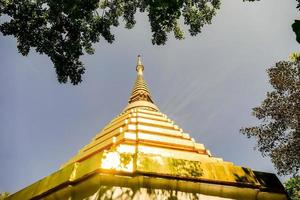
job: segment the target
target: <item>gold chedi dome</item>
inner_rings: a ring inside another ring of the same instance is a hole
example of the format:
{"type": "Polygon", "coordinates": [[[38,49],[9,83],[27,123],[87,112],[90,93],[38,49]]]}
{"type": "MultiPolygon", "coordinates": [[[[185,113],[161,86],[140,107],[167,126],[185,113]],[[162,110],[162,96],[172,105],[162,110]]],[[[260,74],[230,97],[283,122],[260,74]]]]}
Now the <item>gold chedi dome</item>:
{"type": "Polygon", "coordinates": [[[203,144],[195,142],[193,138],[158,109],[153,100],[143,74],[144,68],[139,55],[136,68],[137,77],[129,99],[128,104],[122,112],[102,129],[94,138],[56,172],[14,194],[10,195],[7,199],[65,199],[72,200],[87,199],[91,200],[102,199],[192,199],[215,200],[227,199],[256,200],[261,199],[284,200],[288,199],[283,187],[275,175],[267,173],[254,171],[248,168],[237,166],[220,158],[212,156],[210,152],[203,144]]]}
{"type": "Polygon", "coordinates": [[[155,152],[160,155],[172,158],[188,159],[193,161],[208,160],[211,162],[219,162],[223,160],[219,158],[213,158],[203,144],[198,143],[180,128],[170,119],[165,114],[161,113],[153,101],[148,87],[143,75],[144,66],[142,64],[140,56],[139,55],[136,69],[137,73],[137,77],[129,99],[128,104],[122,113],[114,119],[99,133],[93,138],[91,142],[79,151],[78,154],[65,164],[63,166],[79,161],[81,161],[89,157],[94,154],[110,148],[114,146],[123,153],[135,153],[152,154],[155,152]]]}

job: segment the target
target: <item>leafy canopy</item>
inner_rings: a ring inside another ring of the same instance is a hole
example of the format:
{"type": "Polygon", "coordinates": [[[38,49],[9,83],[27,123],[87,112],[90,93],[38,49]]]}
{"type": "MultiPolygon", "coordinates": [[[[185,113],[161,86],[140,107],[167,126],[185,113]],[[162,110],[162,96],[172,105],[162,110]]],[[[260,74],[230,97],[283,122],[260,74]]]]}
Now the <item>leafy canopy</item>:
{"type": "Polygon", "coordinates": [[[0,192],[0,200],[4,200],[5,198],[9,196],[9,193],[7,192],[0,192]]]}
{"type": "Polygon", "coordinates": [[[93,55],[94,51],[92,44],[98,42],[102,38],[111,44],[115,38],[110,28],[119,26],[120,17],[124,20],[126,28],[131,29],[136,23],[135,16],[136,12],[147,12],[152,32],[152,43],[155,45],[163,45],[167,42],[168,33],[174,32],[175,38],[180,39],[185,38],[179,24],[181,16],[183,20],[183,23],[189,27],[189,33],[194,36],[201,32],[202,27],[206,24],[210,24],[212,19],[220,5],[220,0],[0,0],[0,16],[7,20],[0,20],[0,31],[5,35],[13,35],[17,40],[17,47],[19,52],[26,57],[32,47],[39,53],[48,55],[53,63],[60,83],[65,83],[70,80],[73,85],[77,84],[82,81],[82,76],[86,70],[79,58],[85,53],[93,55]]]}
{"type": "Polygon", "coordinates": [[[284,184],[285,188],[291,199],[292,200],[299,200],[300,198],[300,177],[298,176],[296,176],[291,178],[286,182],[284,184]]]}
{"type": "Polygon", "coordinates": [[[253,108],[253,115],[262,122],[257,126],[250,127],[241,129],[241,132],[249,137],[254,137],[257,141],[257,146],[264,156],[270,156],[277,169],[279,174],[285,175],[290,174],[295,174],[299,173],[300,165],[300,86],[300,63],[299,54],[293,54],[291,57],[294,61],[283,61],[276,63],[276,65],[268,69],[269,81],[273,88],[273,90],[267,93],[267,97],[266,98],[259,107],[253,108]]]}
{"type": "MultiPolygon", "coordinates": [[[[296,40],[299,44],[300,42],[300,20],[294,20],[296,21],[292,24],[292,28],[296,36],[296,40]]],[[[296,7],[299,11],[300,9],[300,0],[295,0],[298,2],[296,7]]],[[[261,1],[259,0],[242,0],[245,1],[253,2],[256,1],[261,1]]]]}

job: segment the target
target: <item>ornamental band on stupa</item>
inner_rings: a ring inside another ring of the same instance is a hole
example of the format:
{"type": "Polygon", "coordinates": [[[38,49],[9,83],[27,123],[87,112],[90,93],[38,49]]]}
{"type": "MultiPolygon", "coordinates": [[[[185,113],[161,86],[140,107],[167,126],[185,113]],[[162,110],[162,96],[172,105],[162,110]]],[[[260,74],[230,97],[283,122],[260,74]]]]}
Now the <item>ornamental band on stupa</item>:
{"type": "Polygon", "coordinates": [[[186,133],[164,114],[155,105],[143,76],[144,67],[139,56],[136,68],[137,77],[127,105],[121,113],[109,123],[85,146],[73,157],[61,166],[58,171],[9,196],[7,199],[12,200],[42,199],[47,200],[57,199],[76,200],[87,199],[91,200],[106,199],[185,199],[218,200],[225,199],[256,200],[288,200],[285,190],[275,174],[254,171],[248,168],[238,166],[211,155],[210,151],[202,144],[197,142],[186,133]]]}

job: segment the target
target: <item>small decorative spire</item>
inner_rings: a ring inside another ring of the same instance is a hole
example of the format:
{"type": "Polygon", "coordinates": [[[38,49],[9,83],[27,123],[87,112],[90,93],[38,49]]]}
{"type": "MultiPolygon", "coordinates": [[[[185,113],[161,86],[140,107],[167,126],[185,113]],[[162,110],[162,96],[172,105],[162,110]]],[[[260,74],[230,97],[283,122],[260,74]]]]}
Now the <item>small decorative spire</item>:
{"type": "Polygon", "coordinates": [[[138,55],[136,68],[137,74],[136,80],[132,90],[131,94],[129,98],[128,104],[125,108],[124,110],[126,111],[127,110],[138,107],[146,107],[149,109],[157,111],[159,110],[157,106],[154,103],[151,96],[150,91],[145,80],[144,79],[143,75],[144,67],[141,60],[141,56],[139,55],[138,55]]]}
{"type": "Polygon", "coordinates": [[[139,54],[138,56],[136,70],[138,73],[138,75],[143,75],[144,67],[141,60],[141,56],[139,54]]]}
{"type": "Polygon", "coordinates": [[[147,101],[153,103],[153,101],[151,97],[151,95],[145,80],[144,79],[143,75],[144,67],[142,63],[140,55],[138,55],[137,62],[136,70],[137,72],[137,77],[134,85],[132,91],[129,101],[129,104],[138,101],[147,101]]]}

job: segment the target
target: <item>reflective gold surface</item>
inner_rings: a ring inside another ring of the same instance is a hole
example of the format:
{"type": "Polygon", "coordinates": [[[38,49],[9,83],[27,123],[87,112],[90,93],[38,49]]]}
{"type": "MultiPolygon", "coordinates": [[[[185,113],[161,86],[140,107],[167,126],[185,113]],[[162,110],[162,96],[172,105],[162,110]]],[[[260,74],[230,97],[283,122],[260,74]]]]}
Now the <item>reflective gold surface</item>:
{"type": "MultiPolygon", "coordinates": [[[[204,145],[196,142],[167,116],[159,111],[152,98],[148,87],[143,77],[144,67],[139,56],[136,66],[137,78],[127,105],[123,112],[109,123],[85,146],[73,157],[69,161],[62,165],[60,170],[12,195],[7,199],[97,199],[106,194],[107,190],[102,189],[109,187],[112,191],[114,187],[118,194],[128,190],[132,192],[131,199],[147,198],[151,199],[151,195],[142,191],[154,190],[159,193],[169,187],[183,195],[194,194],[202,199],[287,199],[281,184],[275,176],[264,173],[255,172],[248,168],[244,168],[211,155],[210,151],[206,149],[204,145]],[[272,181],[277,183],[275,187],[268,185],[266,181],[268,177],[273,177],[272,181]],[[134,191],[140,191],[139,197],[134,196],[134,191]]],[[[161,193],[159,197],[164,198],[161,193]]]]}

